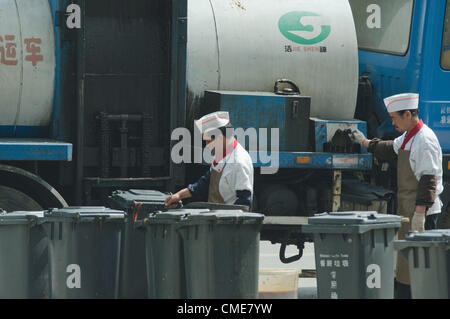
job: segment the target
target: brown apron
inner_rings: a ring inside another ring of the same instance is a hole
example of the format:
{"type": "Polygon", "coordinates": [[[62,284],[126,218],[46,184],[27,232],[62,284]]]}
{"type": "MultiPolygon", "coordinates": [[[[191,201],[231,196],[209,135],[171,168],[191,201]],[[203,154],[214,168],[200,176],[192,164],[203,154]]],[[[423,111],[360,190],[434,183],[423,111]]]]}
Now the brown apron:
{"type": "MultiPolygon", "coordinates": [[[[409,159],[410,155],[410,151],[406,151],[400,149],[398,153],[397,178],[398,186],[398,215],[409,218],[410,222],[412,220],[415,210],[416,197],[419,183],[416,178],[411,168],[409,159]]],[[[409,285],[410,283],[408,263],[407,260],[402,253],[398,252],[397,255],[396,280],[401,283],[409,285]]],[[[411,229],[411,222],[403,223],[398,233],[398,240],[404,240],[405,236],[411,229]]]]}
{"type": "Polygon", "coordinates": [[[210,181],[209,185],[208,198],[208,202],[224,204],[224,200],[219,191],[219,183],[223,173],[224,166],[220,172],[217,171],[213,169],[211,169],[210,181]]]}

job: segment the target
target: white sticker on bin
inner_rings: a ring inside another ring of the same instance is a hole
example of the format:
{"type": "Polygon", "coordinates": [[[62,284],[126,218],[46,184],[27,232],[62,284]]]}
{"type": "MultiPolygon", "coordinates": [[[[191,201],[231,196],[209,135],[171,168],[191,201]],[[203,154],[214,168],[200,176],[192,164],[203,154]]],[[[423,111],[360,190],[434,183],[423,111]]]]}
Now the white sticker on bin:
{"type": "Polygon", "coordinates": [[[66,284],[69,289],[80,288],[81,288],[81,269],[79,265],[75,264],[71,264],[67,266],[66,271],[69,274],[66,281],[66,284]]]}

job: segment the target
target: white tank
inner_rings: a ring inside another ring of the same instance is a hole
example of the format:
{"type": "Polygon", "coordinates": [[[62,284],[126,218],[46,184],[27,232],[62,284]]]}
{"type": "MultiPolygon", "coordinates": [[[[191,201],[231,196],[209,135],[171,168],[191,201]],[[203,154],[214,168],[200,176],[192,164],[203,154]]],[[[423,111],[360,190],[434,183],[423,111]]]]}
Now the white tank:
{"type": "Polygon", "coordinates": [[[18,126],[22,129],[42,127],[49,125],[53,102],[55,70],[55,45],[51,14],[48,0],[0,0],[0,106],[1,110],[0,127],[10,129],[14,132],[18,126]]]}
{"type": "Polygon", "coordinates": [[[199,116],[199,107],[205,90],[273,91],[275,80],[283,78],[290,79],[298,85],[302,94],[311,96],[311,116],[326,119],[353,119],[356,103],[358,80],[358,57],[356,33],[351,10],[347,0],[188,0],[187,83],[188,87],[187,120],[191,121],[199,116]]]}

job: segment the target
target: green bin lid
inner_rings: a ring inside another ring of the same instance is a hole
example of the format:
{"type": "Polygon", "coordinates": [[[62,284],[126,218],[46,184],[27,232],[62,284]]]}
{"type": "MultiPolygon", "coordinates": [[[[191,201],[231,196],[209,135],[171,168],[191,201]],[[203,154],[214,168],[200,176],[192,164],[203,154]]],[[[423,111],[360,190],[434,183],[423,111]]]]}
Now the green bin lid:
{"type": "Polygon", "coordinates": [[[169,195],[156,190],[133,189],[126,191],[118,190],[113,192],[111,196],[112,199],[117,199],[121,201],[128,202],[139,202],[146,203],[163,204],[165,200],[169,195]]]}
{"type": "Polygon", "coordinates": [[[450,229],[439,229],[437,230],[427,230],[423,232],[410,232],[405,236],[405,240],[410,241],[423,241],[444,242],[450,242],[450,229]]]}
{"type": "MultiPolygon", "coordinates": [[[[41,211],[14,211],[9,213],[5,213],[5,215],[14,216],[33,216],[43,218],[44,216],[44,212],[43,210],[41,211]]],[[[1,215],[3,215],[2,213],[1,215]]]]}
{"type": "Polygon", "coordinates": [[[154,223],[168,223],[177,222],[188,217],[188,216],[202,213],[206,213],[209,212],[209,209],[175,209],[167,211],[161,212],[163,211],[158,211],[154,213],[150,213],[148,218],[149,222],[154,223]]]}
{"type": "Polygon", "coordinates": [[[347,212],[334,212],[318,214],[308,218],[308,224],[316,224],[339,225],[350,225],[373,224],[388,223],[397,222],[401,222],[401,216],[386,214],[380,214],[374,211],[351,211],[347,212]]]}
{"type": "Polygon", "coordinates": [[[0,216],[0,224],[4,225],[7,224],[26,224],[34,222],[38,217],[43,217],[43,211],[35,211],[37,212],[29,211],[17,211],[15,212],[6,213],[1,213],[0,216]]]}
{"type": "MultiPolygon", "coordinates": [[[[165,206],[165,201],[168,196],[170,196],[170,193],[164,193],[156,190],[140,189],[131,189],[126,191],[120,190],[114,191],[108,199],[109,204],[115,207],[119,207],[122,209],[128,210],[132,205],[142,204],[142,207],[146,207],[152,211],[159,210],[168,210],[165,206]]],[[[178,207],[182,207],[181,200],[178,204],[178,207]]]]}
{"type": "Polygon", "coordinates": [[[213,216],[217,224],[243,224],[241,223],[250,224],[258,224],[262,223],[264,219],[264,215],[258,213],[244,212],[240,210],[212,210],[208,213],[204,213],[201,215],[208,216],[213,216]]]}
{"type": "Polygon", "coordinates": [[[123,219],[125,215],[124,211],[116,210],[100,206],[73,206],[59,209],[51,209],[44,212],[44,217],[51,218],[69,218],[76,219],[83,218],[102,217],[112,219],[123,219]]]}
{"type": "Polygon", "coordinates": [[[185,205],[184,204],[184,208],[207,208],[211,210],[237,210],[248,211],[250,207],[243,205],[232,205],[216,203],[204,202],[192,202],[185,205]]]}

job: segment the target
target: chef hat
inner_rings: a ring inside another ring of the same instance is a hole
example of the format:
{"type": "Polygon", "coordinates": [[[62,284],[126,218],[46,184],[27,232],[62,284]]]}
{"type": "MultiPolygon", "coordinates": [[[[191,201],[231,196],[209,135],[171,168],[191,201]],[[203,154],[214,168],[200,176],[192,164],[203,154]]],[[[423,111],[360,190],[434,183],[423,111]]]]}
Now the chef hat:
{"type": "Polygon", "coordinates": [[[220,112],[216,112],[208,114],[199,119],[200,120],[195,121],[195,125],[199,130],[202,133],[207,133],[215,129],[221,128],[222,127],[226,125],[230,122],[229,117],[229,113],[225,111],[218,111],[220,112]]]}
{"type": "Polygon", "coordinates": [[[409,110],[418,109],[419,95],[420,94],[412,93],[402,93],[404,94],[399,94],[385,98],[384,102],[389,113],[394,112],[405,110],[409,110]]]}

